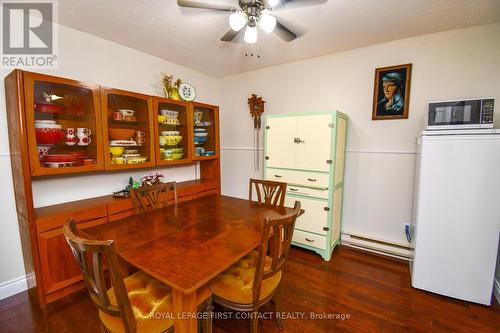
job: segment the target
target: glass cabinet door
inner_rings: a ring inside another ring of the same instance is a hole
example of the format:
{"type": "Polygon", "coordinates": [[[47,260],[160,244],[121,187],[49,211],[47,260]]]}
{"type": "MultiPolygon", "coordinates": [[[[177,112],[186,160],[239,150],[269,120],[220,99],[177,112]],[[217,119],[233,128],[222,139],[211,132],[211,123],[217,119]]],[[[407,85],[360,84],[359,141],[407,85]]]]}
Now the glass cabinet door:
{"type": "Polygon", "coordinates": [[[218,107],[195,102],[193,104],[193,139],[192,143],[193,147],[193,160],[197,160],[214,159],[219,157],[219,140],[218,107]]]}
{"type": "Polygon", "coordinates": [[[189,120],[191,116],[190,107],[189,103],[162,98],[154,98],[154,115],[157,124],[155,127],[156,131],[155,135],[156,143],[156,165],[182,164],[191,162],[191,152],[189,148],[190,137],[190,124],[189,120]]]}
{"type": "Polygon", "coordinates": [[[25,104],[31,171],[33,176],[93,171],[103,169],[102,133],[99,103],[99,86],[81,82],[32,73],[24,73],[25,104]]]}
{"type": "Polygon", "coordinates": [[[150,167],[155,165],[154,148],[154,130],[152,126],[152,98],[145,95],[113,89],[105,88],[101,88],[104,141],[105,168],[113,170],[122,169],[150,167]]]}

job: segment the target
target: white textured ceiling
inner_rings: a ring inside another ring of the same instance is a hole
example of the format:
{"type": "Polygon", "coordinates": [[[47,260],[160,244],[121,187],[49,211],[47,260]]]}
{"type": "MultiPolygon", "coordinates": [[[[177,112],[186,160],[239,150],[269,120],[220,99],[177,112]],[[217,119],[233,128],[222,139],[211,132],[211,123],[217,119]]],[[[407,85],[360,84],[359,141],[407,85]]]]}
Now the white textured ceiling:
{"type": "MultiPolygon", "coordinates": [[[[324,5],[282,10],[276,13],[280,21],[303,35],[292,43],[285,43],[273,34],[267,35],[259,29],[259,42],[253,46],[240,42],[223,43],[219,40],[229,29],[228,14],[194,9],[179,8],[174,0],[61,0],[59,4],[59,20],[61,24],[122,44],[213,76],[219,77],[304,59],[388,41],[451,29],[500,21],[500,0],[330,0],[324,5]],[[245,57],[245,53],[253,53],[262,57],[245,57]]],[[[237,3],[237,0],[206,0],[206,2],[228,2],[237,3]]]]}

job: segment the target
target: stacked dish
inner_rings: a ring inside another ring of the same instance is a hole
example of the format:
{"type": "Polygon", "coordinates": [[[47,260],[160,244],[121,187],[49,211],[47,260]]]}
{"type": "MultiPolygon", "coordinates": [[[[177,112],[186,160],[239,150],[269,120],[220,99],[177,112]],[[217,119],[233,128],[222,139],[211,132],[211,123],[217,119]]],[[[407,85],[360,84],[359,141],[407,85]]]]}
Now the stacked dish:
{"type": "Polygon", "coordinates": [[[194,143],[197,144],[203,144],[208,141],[208,137],[209,133],[205,131],[207,130],[203,128],[195,128],[194,131],[194,143]]]}
{"type": "Polygon", "coordinates": [[[53,120],[35,120],[35,132],[38,145],[55,145],[59,143],[64,137],[64,133],[62,129],[62,125],[58,124],[53,120]]]}
{"type": "Polygon", "coordinates": [[[117,115],[113,117],[115,117],[115,120],[121,120],[127,122],[135,122],[137,121],[137,117],[135,115],[135,110],[125,109],[119,109],[118,108],[117,113],[121,114],[121,116],[117,115]]]}
{"type": "Polygon", "coordinates": [[[161,109],[163,110],[160,110],[161,115],[158,116],[158,120],[160,124],[180,125],[179,124],[178,116],[179,112],[178,111],[174,111],[166,109],[161,109]]]}
{"type": "Polygon", "coordinates": [[[138,143],[134,140],[110,140],[109,145],[110,147],[123,146],[136,146],[137,144],[138,143]]]}
{"type": "Polygon", "coordinates": [[[196,147],[195,150],[195,156],[213,156],[215,155],[215,151],[210,150],[206,150],[202,147],[196,147]]]}
{"type": "Polygon", "coordinates": [[[160,136],[159,137],[159,145],[162,146],[166,146],[164,145],[171,146],[175,146],[181,142],[182,138],[181,134],[180,136],[180,131],[162,131],[160,136]]]}
{"type": "Polygon", "coordinates": [[[126,149],[123,147],[119,147],[115,146],[110,148],[110,152],[112,156],[112,164],[135,164],[144,163],[148,158],[140,154],[137,149],[126,149]]]}
{"type": "Polygon", "coordinates": [[[163,160],[179,160],[183,158],[184,152],[184,148],[173,148],[171,149],[160,149],[160,153],[162,161],[163,160]]]}
{"type": "Polygon", "coordinates": [[[205,153],[205,149],[202,147],[196,147],[195,150],[195,156],[204,156],[205,153]]]}
{"type": "Polygon", "coordinates": [[[76,154],[62,153],[60,154],[49,154],[44,157],[44,164],[46,167],[53,168],[58,168],[65,167],[74,166],[77,164],[78,160],[78,155],[76,154]]]}

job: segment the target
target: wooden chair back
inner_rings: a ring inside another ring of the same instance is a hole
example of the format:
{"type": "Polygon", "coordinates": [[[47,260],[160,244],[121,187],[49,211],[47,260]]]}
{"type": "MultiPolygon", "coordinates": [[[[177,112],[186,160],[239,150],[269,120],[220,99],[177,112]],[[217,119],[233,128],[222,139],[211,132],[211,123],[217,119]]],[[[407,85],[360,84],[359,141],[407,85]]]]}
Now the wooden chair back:
{"type": "Polygon", "coordinates": [[[288,256],[291,244],[296,220],[301,210],[301,205],[299,201],[295,201],[294,209],[288,214],[278,218],[273,219],[269,218],[265,219],[262,233],[261,242],[258,250],[259,254],[257,260],[253,286],[253,300],[254,308],[258,307],[260,301],[259,299],[263,280],[268,278],[280,272],[288,256]],[[272,261],[270,268],[265,271],[266,259],[268,255],[272,261]]]}
{"type": "Polygon", "coordinates": [[[136,332],[137,325],[124,283],[123,279],[119,271],[119,264],[113,240],[101,241],[81,238],[74,220],[72,218],[63,225],[63,233],[80,268],[83,274],[85,284],[92,300],[98,309],[110,315],[121,318],[126,333],[136,332]],[[117,306],[112,305],[108,296],[105,278],[103,261],[105,262],[109,272],[111,287],[113,287],[117,302],[117,306]]]}
{"type": "Polygon", "coordinates": [[[252,201],[253,199],[253,190],[255,187],[257,202],[264,204],[282,207],[284,206],[284,203],[287,185],[287,183],[264,180],[250,179],[249,186],[249,200],[252,201]]]}
{"type": "Polygon", "coordinates": [[[133,189],[130,191],[136,214],[152,211],[162,207],[166,207],[168,205],[168,201],[173,198],[174,205],[177,204],[177,199],[176,182],[168,182],[150,186],[144,186],[138,189],[133,189]]]}

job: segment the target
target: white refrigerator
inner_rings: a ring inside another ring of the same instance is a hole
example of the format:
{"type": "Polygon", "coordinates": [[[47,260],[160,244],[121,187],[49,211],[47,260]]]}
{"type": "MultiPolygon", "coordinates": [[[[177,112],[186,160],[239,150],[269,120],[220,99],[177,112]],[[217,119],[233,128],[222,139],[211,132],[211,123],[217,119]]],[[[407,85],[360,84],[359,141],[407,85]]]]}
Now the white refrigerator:
{"type": "Polygon", "coordinates": [[[494,280],[500,228],[500,134],[466,134],[452,135],[440,133],[429,134],[423,133],[418,140],[418,148],[415,185],[414,212],[411,230],[411,242],[414,261],[410,263],[413,287],[459,299],[490,305],[494,280]]]}

